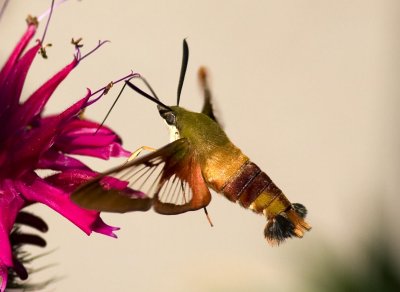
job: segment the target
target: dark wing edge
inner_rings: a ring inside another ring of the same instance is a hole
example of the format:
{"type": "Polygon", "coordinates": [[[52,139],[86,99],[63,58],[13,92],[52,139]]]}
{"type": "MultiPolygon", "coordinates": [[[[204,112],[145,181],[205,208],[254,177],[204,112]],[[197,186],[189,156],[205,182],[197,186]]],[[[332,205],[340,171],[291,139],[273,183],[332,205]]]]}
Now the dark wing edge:
{"type": "Polygon", "coordinates": [[[99,211],[117,213],[124,213],[132,211],[146,211],[150,209],[152,205],[152,199],[148,197],[134,197],[135,191],[112,189],[107,189],[101,184],[101,180],[106,177],[103,175],[100,176],[84,184],[72,193],[71,198],[75,203],[84,208],[87,209],[99,211]]]}

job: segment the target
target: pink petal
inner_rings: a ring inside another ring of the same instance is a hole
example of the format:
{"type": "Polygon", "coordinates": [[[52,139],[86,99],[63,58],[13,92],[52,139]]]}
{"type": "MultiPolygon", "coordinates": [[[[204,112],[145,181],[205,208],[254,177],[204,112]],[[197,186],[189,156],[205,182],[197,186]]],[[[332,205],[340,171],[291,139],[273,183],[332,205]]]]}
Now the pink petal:
{"type": "Polygon", "coordinates": [[[128,157],[131,153],[127,151],[118,143],[112,143],[102,147],[82,148],[85,146],[82,146],[71,144],[75,147],[68,147],[68,144],[58,145],[59,148],[64,152],[71,154],[81,155],[95,157],[107,160],[111,157],[128,157]]]}
{"type": "MultiPolygon", "coordinates": [[[[82,230],[87,234],[90,235],[92,231],[98,232],[99,226],[95,225],[98,224],[99,212],[83,209],[73,203],[70,199],[69,194],[49,184],[42,179],[36,176],[30,185],[20,182],[16,185],[24,197],[30,201],[43,203],[51,208],[69,220],[82,230]]],[[[102,226],[100,230],[102,234],[106,227],[102,226]]],[[[112,226],[107,227],[112,231],[112,226]]]]}
{"type": "Polygon", "coordinates": [[[81,99],[65,110],[59,115],[63,120],[65,122],[72,120],[70,119],[77,116],[85,106],[91,95],[91,91],[88,89],[87,88],[87,93],[85,97],[81,99]]]}
{"type": "Polygon", "coordinates": [[[35,33],[37,28],[34,24],[28,26],[26,31],[16,46],[8,59],[6,64],[3,67],[0,73],[0,88],[1,88],[3,84],[11,69],[14,67],[15,63],[19,58],[23,51],[24,50],[35,33]]]}
{"type": "Polygon", "coordinates": [[[37,168],[42,169],[62,170],[73,169],[84,169],[89,170],[89,168],[83,163],[77,159],[66,155],[63,153],[55,150],[51,148],[42,156],[41,156],[37,165],[37,168]]]}
{"type": "Polygon", "coordinates": [[[63,132],[68,133],[72,133],[75,135],[89,134],[93,134],[95,133],[99,135],[114,135],[120,140],[119,136],[112,130],[108,127],[103,125],[99,128],[99,123],[85,119],[76,119],[72,121],[63,129],[63,132]]]}
{"type": "Polygon", "coordinates": [[[69,169],[71,170],[66,170],[56,174],[49,176],[45,178],[46,182],[47,182],[57,187],[62,189],[64,191],[69,193],[75,190],[79,186],[84,183],[98,176],[98,173],[89,170],[69,169]]]}
{"type": "Polygon", "coordinates": [[[72,144],[71,146],[78,148],[94,146],[100,146],[98,147],[106,146],[110,144],[115,141],[115,136],[113,135],[101,135],[93,134],[85,135],[87,134],[78,135],[74,135],[68,134],[70,135],[64,135],[65,140],[70,140],[70,144],[72,144]]]}
{"type": "Polygon", "coordinates": [[[8,269],[6,265],[0,260],[0,292],[4,292],[6,288],[7,284],[8,276],[8,269]]]}
{"type": "Polygon", "coordinates": [[[54,117],[54,118],[46,120],[46,124],[38,128],[34,128],[24,135],[26,136],[22,139],[17,136],[13,146],[14,149],[10,149],[8,152],[9,157],[8,158],[10,175],[15,176],[20,175],[32,169],[38,162],[40,156],[48,150],[53,144],[60,122],[60,117],[54,117]]]}
{"type": "Polygon", "coordinates": [[[6,122],[7,118],[14,111],[16,106],[19,104],[19,100],[22,89],[24,83],[29,69],[40,47],[39,44],[29,49],[23,56],[20,60],[18,60],[9,73],[5,78],[4,83],[1,87],[2,92],[0,98],[0,103],[2,106],[0,110],[0,115],[2,122],[6,122]]]}
{"type": "Polygon", "coordinates": [[[17,215],[21,208],[25,205],[25,201],[21,197],[16,190],[12,181],[8,179],[4,179],[6,180],[1,181],[0,190],[0,211],[1,209],[0,218],[0,262],[9,267],[13,266],[11,246],[9,240],[9,235],[14,224],[17,215]]]}
{"type": "Polygon", "coordinates": [[[15,140],[13,144],[13,149],[10,149],[8,159],[10,174],[14,176],[23,174],[24,172],[28,171],[38,163],[39,159],[46,151],[52,147],[57,136],[61,129],[63,123],[67,122],[71,117],[76,116],[86,103],[90,95],[90,90],[88,94],[59,115],[48,118],[41,119],[39,127],[29,130],[23,138],[14,135],[15,140]]]}
{"type": "Polygon", "coordinates": [[[41,113],[49,99],[58,86],[69,74],[76,66],[78,63],[75,58],[73,61],[61,70],[51,78],[32,94],[28,99],[21,107],[18,111],[19,112],[13,116],[18,119],[16,120],[14,119],[12,126],[18,128],[29,124],[33,118],[41,113]]]}
{"type": "Polygon", "coordinates": [[[77,118],[70,121],[64,128],[58,139],[56,140],[55,147],[63,152],[71,154],[76,154],[96,157],[104,159],[108,159],[111,157],[127,157],[131,154],[121,146],[121,138],[108,128],[103,127],[98,130],[99,124],[90,121],[78,119],[77,118]]]}
{"type": "Polygon", "coordinates": [[[105,126],[99,127],[98,123],[84,119],[72,119],[64,128],[62,133],[56,143],[63,150],[68,153],[72,153],[93,156],[105,159],[109,159],[111,157],[129,157],[131,153],[123,148],[121,145],[122,141],[118,135],[109,128],[105,126]],[[75,152],[76,148],[81,148],[85,152],[75,152]]]}
{"type": "Polygon", "coordinates": [[[93,226],[93,230],[98,233],[99,233],[115,238],[117,238],[117,235],[112,231],[117,231],[121,229],[118,227],[113,227],[105,224],[101,218],[99,216],[95,222],[94,222],[93,226]]]}

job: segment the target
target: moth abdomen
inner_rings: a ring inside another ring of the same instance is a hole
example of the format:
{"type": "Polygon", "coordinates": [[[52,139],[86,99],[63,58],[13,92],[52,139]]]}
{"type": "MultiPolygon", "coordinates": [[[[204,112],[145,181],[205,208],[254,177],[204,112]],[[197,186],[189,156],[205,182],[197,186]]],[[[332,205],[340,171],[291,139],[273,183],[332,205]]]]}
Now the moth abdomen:
{"type": "Polygon", "coordinates": [[[270,244],[277,245],[287,238],[294,237],[302,237],[305,231],[312,228],[304,221],[307,211],[303,205],[298,203],[292,204],[278,187],[274,183],[265,172],[264,172],[254,163],[248,161],[243,165],[235,176],[221,190],[222,194],[230,200],[238,203],[245,208],[249,208],[256,213],[263,213],[266,217],[268,221],[264,231],[265,237],[270,244]]]}
{"type": "Polygon", "coordinates": [[[225,197],[234,202],[236,202],[251,184],[254,179],[262,172],[259,167],[253,163],[248,160],[240,169],[233,179],[230,179],[224,186],[221,191],[225,197]]]}
{"type": "MultiPolygon", "coordinates": [[[[266,189],[270,195],[269,198],[271,202],[278,196],[283,193],[272,181],[267,174],[260,169],[257,165],[249,161],[244,164],[234,178],[229,181],[223,188],[221,192],[230,200],[238,203],[245,208],[248,208],[266,189]]],[[[266,206],[262,206],[261,210],[253,209],[257,213],[261,213],[266,206]]]]}

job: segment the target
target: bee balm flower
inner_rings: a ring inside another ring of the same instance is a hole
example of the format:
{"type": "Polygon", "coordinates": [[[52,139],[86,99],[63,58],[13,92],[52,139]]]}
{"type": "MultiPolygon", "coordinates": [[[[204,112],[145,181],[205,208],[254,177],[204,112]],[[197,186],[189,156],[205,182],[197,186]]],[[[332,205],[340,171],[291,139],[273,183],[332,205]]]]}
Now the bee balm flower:
{"type": "MultiPolygon", "coordinates": [[[[104,223],[100,217],[98,212],[81,208],[70,200],[70,192],[83,182],[94,177],[98,174],[82,162],[69,155],[74,154],[90,156],[105,159],[112,157],[127,157],[130,153],[122,148],[120,139],[110,128],[102,127],[98,130],[99,124],[85,119],[81,117],[82,110],[89,105],[90,91],[85,96],[57,115],[43,116],[43,109],[57,87],[79,63],[81,56],[79,51],[72,61],[41,86],[22,103],[20,99],[26,76],[33,61],[42,47],[41,41],[25,52],[26,47],[36,31],[37,21],[30,21],[27,30],[18,43],[0,72],[0,261],[0,291],[4,292],[7,281],[7,270],[21,265],[13,259],[10,241],[10,234],[20,210],[26,206],[38,202],[48,206],[69,220],[87,234],[96,232],[115,237],[114,231],[118,229],[104,223]],[[57,172],[49,177],[42,177],[35,171],[39,169],[47,169],[57,172]]],[[[121,183],[109,181],[116,184],[121,183]]]]}

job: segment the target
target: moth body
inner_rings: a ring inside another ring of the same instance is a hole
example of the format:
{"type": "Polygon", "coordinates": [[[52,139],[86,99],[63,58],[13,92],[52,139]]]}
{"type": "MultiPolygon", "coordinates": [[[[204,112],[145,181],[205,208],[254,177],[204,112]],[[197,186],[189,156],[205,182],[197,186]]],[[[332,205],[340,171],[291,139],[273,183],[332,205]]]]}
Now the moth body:
{"type": "Polygon", "coordinates": [[[238,203],[243,207],[250,209],[257,214],[264,214],[268,221],[264,234],[268,241],[272,244],[278,244],[287,237],[295,236],[302,237],[305,231],[311,228],[304,220],[305,214],[305,208],[300,204],[292,204],[283,193],[264,172],[245,155],[229,139],[219,124],[205,114],[192,112],[176,106],[170,106],[171,112],[160,112],[163,118],[169,120],[171,124],[167,123],[171,131],[178,131],[177,137],[187,139],[189,144],[200,166],[202,175],[208,187],[225,196],[228,200],[238,203]]]}

